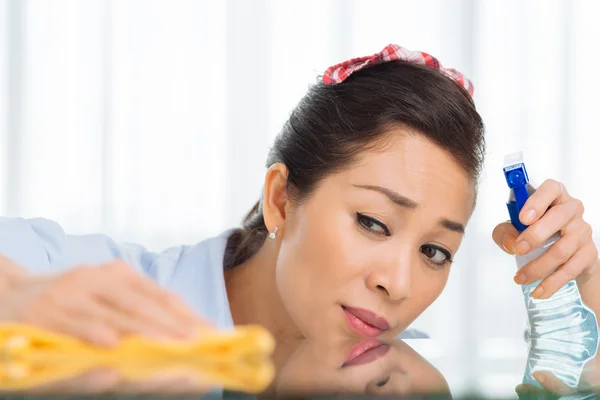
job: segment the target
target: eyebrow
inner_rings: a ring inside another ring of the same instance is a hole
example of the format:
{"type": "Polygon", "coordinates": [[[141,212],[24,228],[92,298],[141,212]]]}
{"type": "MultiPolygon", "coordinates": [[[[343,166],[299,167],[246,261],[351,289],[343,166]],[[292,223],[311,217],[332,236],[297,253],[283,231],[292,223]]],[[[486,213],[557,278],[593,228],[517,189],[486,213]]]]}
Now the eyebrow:
{"type": "Polygon", "coordinates": [[[381,193],[388,197],[391,201],[400,206],[405,208],[414,209],[418,208],[418,203],[413,200],[387,188],[379,186],[373,185],[353,185],[354,187],[375,191],[381,193]]]}
{"type": "MultiPolygon", "coordinates": [[[[420,205],[413,200],[394,191],[387,188],[375,185],[352,185],[355,187],[378,192],[383,194],[396,204],[402,207],[410,209],[415,209],[420,205]]],[[[451,231],[459,233],[464,234],[465,228],[463,224],[444,218],[437,223],[443,227],[451,231]]]]}
{"type": "Polygon", "coordinates": [[[449,230],[459,233],[464,234],[465,230],[465,226],[461,224],[447,219],[441,219],[439,222],[440,225],[449,230]]]}

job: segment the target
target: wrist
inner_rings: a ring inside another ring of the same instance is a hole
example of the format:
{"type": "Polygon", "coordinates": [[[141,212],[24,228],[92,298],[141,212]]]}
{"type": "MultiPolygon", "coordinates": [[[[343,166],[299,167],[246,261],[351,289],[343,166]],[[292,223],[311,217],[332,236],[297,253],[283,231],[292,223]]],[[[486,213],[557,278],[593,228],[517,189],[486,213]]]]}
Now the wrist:
{"type": "Polygon", "coordinates": [[[9,290],[20,282],[28,277],[29,273],[23,268],[11,262],[3,256],[0,256],[0,293],[9,290]]]}
{"type": "Polygon", "coordinates": [[[597,258],[593,264],[583,273],[576,278],[577,283],[580,288],[586,286],[592,285],[598,287],[596,282],[600,279],[600,259],[597,258]]]}

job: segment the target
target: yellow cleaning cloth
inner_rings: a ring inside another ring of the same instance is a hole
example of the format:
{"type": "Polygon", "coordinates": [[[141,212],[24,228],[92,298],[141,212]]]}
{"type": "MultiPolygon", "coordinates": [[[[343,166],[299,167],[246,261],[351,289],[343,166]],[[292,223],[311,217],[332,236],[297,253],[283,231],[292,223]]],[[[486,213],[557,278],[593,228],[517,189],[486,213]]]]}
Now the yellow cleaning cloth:
{"type": "Polygon", "coordinates": [[[0,324],[0,390],[18,390],[31,388],[72,377],[97,367],[107,367],[117,370],[124,378],[133,379],[150,378],[159,371],[170,370],[191,372],[198,381],[226,389],[257,393],[265,389],[273,378],[274,369],[269,357],[274,350],[275,342],[268,330],[258,326],[240,326],[231,331],[205,331],[197,340],[186,342],[172,342],[156,341],[140,337],[131,337],[124,340],[117,346],[112,348],[97,347],[68,336],[55,333],[29,325],[19,324],[0,324]]]}

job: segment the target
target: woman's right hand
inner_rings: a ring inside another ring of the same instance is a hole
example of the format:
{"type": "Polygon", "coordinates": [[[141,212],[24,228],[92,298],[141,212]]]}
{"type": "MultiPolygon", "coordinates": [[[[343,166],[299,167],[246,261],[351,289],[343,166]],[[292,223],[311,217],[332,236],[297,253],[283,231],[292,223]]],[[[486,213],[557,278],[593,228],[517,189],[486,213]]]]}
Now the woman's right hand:
{"type": "MultiPolygon", "coordinates": [[[[122,337],[129,335],[139,335],[159,339],[181,340],[190,339],[202,328],[208,328],[210,324],[196,316],[183,302],[131,268],[121,261],[117,261],[104,265],[95,267],[81,266],[56,275],[46,276],[25,275],[13,280],[0,291],[0,321],[28,323],[53,331],[66,334],[97,345],[110,346],[117,344],[122,337]]],[[[9,260],[0,259],[0,271],[9,260]]]]}

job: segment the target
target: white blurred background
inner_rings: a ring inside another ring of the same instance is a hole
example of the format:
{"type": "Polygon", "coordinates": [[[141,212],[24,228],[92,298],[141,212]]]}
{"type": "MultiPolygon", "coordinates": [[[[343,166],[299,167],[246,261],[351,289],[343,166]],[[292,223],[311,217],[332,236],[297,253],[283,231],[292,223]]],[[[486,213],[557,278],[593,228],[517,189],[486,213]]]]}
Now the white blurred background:
{"type": "Polygon", "coordinates": [[[440,367],[457,392],[468,389],[495,396],[511,395],[523,372],[526,353],[522,338],[525,314],[520,288],[511,281],[516,269],[514,261],[497,249],[490,238],[494,225],[508,218],[505,206],[507,191],[501,168],[505,153],[523,149],[531,177],[538,182],[550,177],[563,181],[572,194],[585,201],[587,221],[600,228],[600,190],[598,186],[598,126],[600,2],[593,0],[387,0],[0,0],[0,215],[53,218],[71,233],[104,232],[120,240],[141,242],[155,251],[174,244],[196,242],[236,225],[259,196],[268,148],[292,108],[325,67],[351,57],[374,54],[391,42],[431,53],[445,64],[465,72],[475,83],[475,101],[487,125],[488,157],[477,208],[445,293],[414,325],[435,337],[422,351],[440,367]]]}

